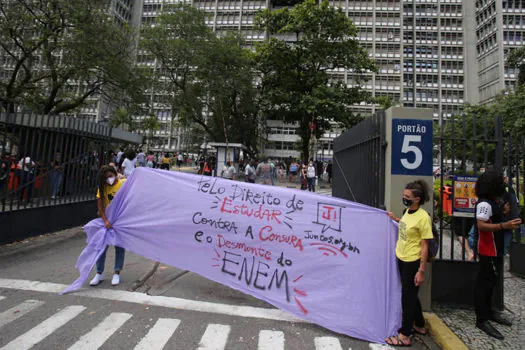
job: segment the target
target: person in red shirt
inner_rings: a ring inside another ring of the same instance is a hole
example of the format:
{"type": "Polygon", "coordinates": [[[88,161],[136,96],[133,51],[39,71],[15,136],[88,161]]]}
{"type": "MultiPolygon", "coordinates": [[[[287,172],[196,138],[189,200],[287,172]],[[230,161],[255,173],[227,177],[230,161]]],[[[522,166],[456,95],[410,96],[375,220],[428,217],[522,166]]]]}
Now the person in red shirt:
{"type": "Polygon", "coordinates": [[[492,311],[492,297],[494,288],[496,284],[496,266],[501,262],[497,261],[502,256],[504,249],[504,238],[503,231],[520,228],[521,219],[515,219],[503,222],[503,216],[502,199],[505,193],[505,184],[503,176],[499,171],[491,170],[484,173],[478,178],[475,189],[478,200],[476,206],[476,223],[479,234],[477,249],[479,256],[478,264],[479,268],[475,289],[475,299],[476,327],[493,337],[502,340],[503,336],[489,321],[504,325],[511,326],[511,322],[500,315],[492,311]]]}

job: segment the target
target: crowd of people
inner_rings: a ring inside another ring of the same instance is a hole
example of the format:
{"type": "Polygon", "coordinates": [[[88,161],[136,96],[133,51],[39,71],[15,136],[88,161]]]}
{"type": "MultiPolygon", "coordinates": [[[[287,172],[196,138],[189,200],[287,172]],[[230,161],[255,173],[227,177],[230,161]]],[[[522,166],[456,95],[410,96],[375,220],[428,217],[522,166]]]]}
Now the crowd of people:
{"type": "Polygon", "coordinates": [[[197,173],[207,176],[211,176],[215,175],[231,180],[242,179],[246,182],[253,183],[259,182],[268,185],[275,185],[277,182],[282,183],[286,181],[293,183],[299,183],[301,189],[315,192],[316,183],[320,178],[330,183],[332,179],[332,162],[324,163],[319,161],[315,162],[312,157],[308,162],[299,161],[290,157],[283,161],[275,161],[266,157],[258,160],[254,159],[248,160],[241,159],[236,169],[232,161],[228,161],[223,165],[221,169],[217,169],[217,159],[213,156],[207,157],[200,155],[198,162],[197,173]]]}
{"type": "Polygon", "coordinates": [[[133,149],[124,150],[122,147],[118,152],[111,152],[109,157],[119,170],[126,167],[129,169],[139,167],[157,168],[159,169],[168,170],[175,165],[179,168],[186,166],[192,166],[195,162],[195,157],[179,152],[173,154],[168,152],[156,152],[150,151],[146,153],[141,148],[137,151],[133,149]]]}
{"type": "Polygon", "coordinates": [[[79,194],[92,189],[91,179],[96,177],[101,159],[100,155],[95,151],[75,156],[64,155],[59,148],[46,155],[50,161],[34,159],[30,153],[24,153],[19,156],[15,155],[6,155],[0,161],[0,199],[5,200],[7,191],[12,199],[18,199],[22,202],[31,203],[33,198],[33,190],[42,186],[45,182],[45,191],[41,192],[40,197],[44,193],[46,197],[53,200],[68,194],[79,194]]]}

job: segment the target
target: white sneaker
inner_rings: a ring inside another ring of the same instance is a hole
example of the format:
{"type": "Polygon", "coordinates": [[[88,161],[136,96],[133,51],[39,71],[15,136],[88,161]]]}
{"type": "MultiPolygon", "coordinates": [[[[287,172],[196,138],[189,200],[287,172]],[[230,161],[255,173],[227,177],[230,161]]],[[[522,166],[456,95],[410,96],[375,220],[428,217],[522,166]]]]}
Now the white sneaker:
{"type": "Polygon", "coordinates": [[[97,273],[94,278],[90,281],[90,285],[92,286],[96,286],[97,285],[104,280],[104,278],[103,274],[99,274],[97,273]]]}
{"type": "Polygon", "coordinates": [[[114,274],[112,279],[111,284],[114,286],[118,285],[120,282],[120,278],[119,274],[114,274]]]}

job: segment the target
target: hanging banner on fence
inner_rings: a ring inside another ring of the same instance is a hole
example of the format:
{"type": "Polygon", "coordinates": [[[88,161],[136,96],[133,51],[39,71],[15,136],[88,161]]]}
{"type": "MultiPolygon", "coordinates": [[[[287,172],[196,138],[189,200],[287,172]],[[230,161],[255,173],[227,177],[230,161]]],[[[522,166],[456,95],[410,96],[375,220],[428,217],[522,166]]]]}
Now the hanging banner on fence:
{"type": "Polygon", "coordinates": [[[475,209],[477,198],[475,191],[475,185],[478,177],[474,176],[454,176],[453,183],[453,216],[460,217],[475,218],[475,209]]]}
{"type": "Polygon", "coordinates": [[[144,257],[193,272],[266,301],[288,312],[337,332],[361,339],[383,343],[385,338],[398,332],[401,315],[401,297],[395,250],[397,227],[388,217],[384,211],[356,203],[297,190],[238,182],[210,177],[142,168],[137,168],[115,197],[107,209],[108,218],[114,228],[106,230],[101,219],[93,220],[84,227],[89,243],[78,259],[77,266],[82,276],[63,292],[70,292],[82,287],[97,259],[107,244],[120,246],[144,257]]]}

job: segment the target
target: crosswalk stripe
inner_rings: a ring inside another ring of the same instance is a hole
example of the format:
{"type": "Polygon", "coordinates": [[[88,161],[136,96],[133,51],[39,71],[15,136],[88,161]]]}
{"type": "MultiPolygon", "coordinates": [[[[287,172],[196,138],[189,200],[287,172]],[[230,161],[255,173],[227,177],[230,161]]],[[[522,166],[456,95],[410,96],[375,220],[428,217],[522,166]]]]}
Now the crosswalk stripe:
{"type": "Polygon", "coordinates": [[[44,302],[36,300],[26,300],[26,301],[1,313],[0,314],[0,328],[13,321],[23,316],[29,312],[44,304],[44,302]]]}
{"type": "Polygon", "coordinates": [[[6,345],[2,350],[22,350],[29,349],[41,341],[85,310],[86,307],[78,305],[65,307],[65,308],[44,321],[27,332],[23,334],[6,345]]]}
{"type": "Polygon", "coordinates": [[[132,315],[127,313],[112,313],[89,332],[84,335],[74,344],[68,350],[86,350],[97,349],[105,343],[110,338],[112,334],[120,328],[132,315]]]}
{"type": "Polygon", "coordinates": [[[284,341],[285,343],[284,333],[280,331],[261,330],[259,333],[258,350],[284,350],[284,341]]]}
{"type": "Polygon", "coordinates": [[[172,319],[160,318],[135,348],[135,350],[162,350],[170,338],[178,327],[181,321],[177,319],[172,319]]]}
{"type": "Polygon", "coordinates": [[[230,326],[226,325],[214,324],[209,324],[204,333],[200,341],[199,345],[198,350],[221,350],[225,349],[226,344],[230,330],[230,326]]]}
{"type": "Polygon", "coordinates": [[[334,337],[316,337],[314,340],[316,350],[342,350],[342,348],[340,343],[338,339],[334,337]]]}
{"type": "Polygon", "coordinates": [[[4,296],[0,296],[0,301],[4,300],[6,298],[4,296]]]}
{"type": "Polygon", "coordinates": [[[372,350],[395,350],[396,348],[385,344],[371,343],[369,345],[369,349],[372,350]]]}

